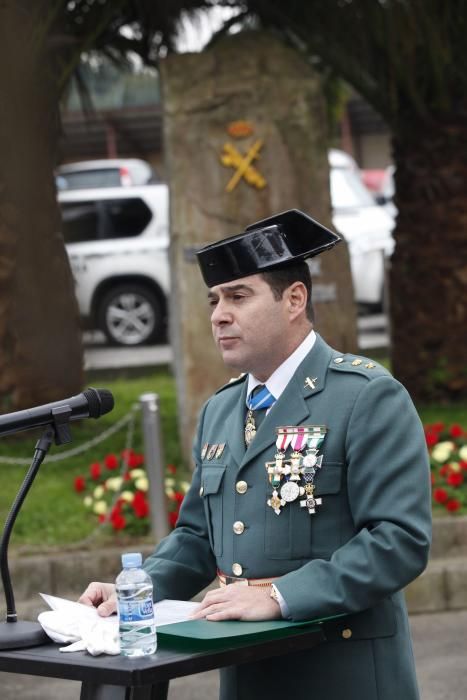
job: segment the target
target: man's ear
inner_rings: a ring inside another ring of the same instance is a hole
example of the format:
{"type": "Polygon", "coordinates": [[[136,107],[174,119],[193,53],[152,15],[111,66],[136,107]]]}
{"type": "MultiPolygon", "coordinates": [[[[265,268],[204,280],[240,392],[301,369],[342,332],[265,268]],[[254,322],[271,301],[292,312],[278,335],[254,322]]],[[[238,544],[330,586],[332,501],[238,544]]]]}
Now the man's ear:
{"type": "Polygon", "coordinates": [[[284,293],[287,295],[287,310],[288,310],[290,319],[293,320],[301,314],[306,312],[307,300],[307,290],[304,284],[300,281],[296,281],[287,288],[284,293]]]}

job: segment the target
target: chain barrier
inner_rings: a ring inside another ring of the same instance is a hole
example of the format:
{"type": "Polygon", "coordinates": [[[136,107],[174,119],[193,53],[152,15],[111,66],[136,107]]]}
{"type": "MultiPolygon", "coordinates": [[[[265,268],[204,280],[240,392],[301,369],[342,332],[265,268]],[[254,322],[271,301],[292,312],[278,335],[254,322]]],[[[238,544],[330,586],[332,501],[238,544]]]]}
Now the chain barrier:
{"type": "MultiPolygon", "coordinates": [[[[134,404],[129,412],[113,425],[95,437],[80,445],[67,451],[47,456],[47,463],[58,462],[83,453],[99,444],[118,432],[128,425],[126,443],[127,447],[132,445],[133,438],[136,412],[140,410],[140,404],[134,404]]],[[[31,464],[31,457],[27,458],[17,458],[4,456],[0,455],[0,464],[27,465],[31,464]]]]}

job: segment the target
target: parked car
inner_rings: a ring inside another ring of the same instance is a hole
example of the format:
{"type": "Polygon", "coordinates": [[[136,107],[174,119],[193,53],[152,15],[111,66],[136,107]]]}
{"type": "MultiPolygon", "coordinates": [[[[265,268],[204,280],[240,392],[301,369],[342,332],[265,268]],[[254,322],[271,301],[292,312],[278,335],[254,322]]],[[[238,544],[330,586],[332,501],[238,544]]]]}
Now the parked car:
{"type": "Polygon", "coordinates": [[[56,169],[56,181],[58,191],[63,190],[120,186],[127,187],[152,183],[156,181],[154,170],[148,162],[140,159],[102,159],[76,162],[60,166],[56,169]]]}
{"type": "Polygon", "coordinates": [[[380,308],[383,304],[385,292],[385,270],[394,249],[394,240],[392,234],[394,220],[386,210],[377,204],[361,180],[359,169],[354,159],[344,152],[332,148],[329,152],[331,202],[333,211],[332,219],[335,229],[344,237],[348,244],[355,299],[362,306],[380,308]]]}
{"type": "Polygon", "coordinates": [[[161,337],[165,329],[169,288],[168,244],[169,240],[168,215],[168,189],[166,185],[140,186],[59,191],[58,199],[62,215],[62,230],[75,281],[75,289],[80,312],[87,326],[101,329],[110,344],[132,346],[154,342],[161,337]]]}

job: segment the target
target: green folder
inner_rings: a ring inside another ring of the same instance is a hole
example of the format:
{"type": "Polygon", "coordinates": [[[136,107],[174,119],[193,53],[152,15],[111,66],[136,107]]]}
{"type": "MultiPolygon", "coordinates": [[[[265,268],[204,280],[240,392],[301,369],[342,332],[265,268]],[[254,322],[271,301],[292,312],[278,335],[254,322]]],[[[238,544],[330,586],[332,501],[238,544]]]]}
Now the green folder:
{"type": "Polygon", "coordinates": [[[166,642],[172,645],[205,648],[233,643],[239,643],[281,638],[295,634],[306,633],[315,630],[320,631],[320,622],[342,616],[338,615],[331,617],[294,622],[286,620],[261,621],[255,622],[233,621],[222,621],[192,620],[165,625],[157,627],[157,637],[162,643],[166,642]]]}

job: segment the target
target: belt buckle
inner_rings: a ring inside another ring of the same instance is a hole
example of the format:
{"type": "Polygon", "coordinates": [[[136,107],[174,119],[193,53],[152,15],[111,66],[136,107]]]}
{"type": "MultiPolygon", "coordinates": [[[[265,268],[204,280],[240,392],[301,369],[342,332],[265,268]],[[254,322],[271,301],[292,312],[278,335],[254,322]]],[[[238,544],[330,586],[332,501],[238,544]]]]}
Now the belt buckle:
{"type": "Polygon", "coordinates": [[[248,579],[244,578],[235,577],[229,576],[225,576],[225,585],[235,584],[239,584],[248,586],[249,584],[248,579]]]}

